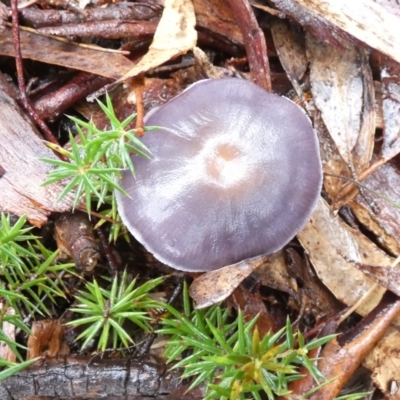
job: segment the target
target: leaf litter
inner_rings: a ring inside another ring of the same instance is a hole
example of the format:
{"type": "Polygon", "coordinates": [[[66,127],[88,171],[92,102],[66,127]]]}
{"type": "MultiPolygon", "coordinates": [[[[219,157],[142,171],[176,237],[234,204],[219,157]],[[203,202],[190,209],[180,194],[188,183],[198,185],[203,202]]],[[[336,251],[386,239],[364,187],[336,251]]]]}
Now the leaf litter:
{"type": "MultiPolygon", "coordinates": [[[[272,0],[280,18],[257,11],[257,16],[267,17],[272,34],[265,30],[270,42],[267,56],[277,64],[278,59],[286,75],[271,67],[273,89],[286,95],[291,82],[294,90],[293,99],[305,107],[311,116],[320,139],[324,173],[324,194],[310,222],[297,236],[300,243],[293,243],[288,249],[257,264],[245,262],[240,266],[231,266],[228,273],[220,269],[218,277],[206,274],[195,279],[191,292],[200,307],[211,304],[228,297],[243,280],[256,276],[261,284],[284,293],[294,299],[297,309],[309,309],[324,297],[315,282],[315,297],[301,288],[303,283],[309,288],[313,285],[298,262],[294,263],[296,270],[288,269],[287,251],[300,250],[301,258],[308,257],[319,279],[335,298],[348,307],[357,306],[357,313],[363,316],[370,314],[378,305],[386,289],[400,295],[396,259],[400,254],[399,206],[399,167],[396,157],[400,150],[399,41],[397,32],[400,21],[400,7],[393,6],[393,2],[364,0],[356,7],[342,1],[310,1],[272,0]],[[353,224],[343,218],[337,208],[346,204],[354,217],[353,224]],[[377,127],[378,115],[383,120],[377,127]],[[387,23],[378,23],[382,17],[387,23]],[[279,278],[273,276],[279,270],[279,278]],[[362,185],[353,184],[362,181],[362,185]]],[[[171,73],[178,58],[194,49],[199,44],[205,48],[212,43],[226,55],[237,57],[218,66],[225,73],[251,77],[246,69],[241,69],[237,51],[245,42],[230,8],[216,0],[199,1],[167,0],[161,19],[155,18],[156,30],[137,37],[132,49],[133,58],[129,59],[122,54],[106,53],[57,41],[40,35],[41,45],[29,36],[37,33],[22,33],[23,57],[107,77],[122,82],[139,75],[147,74],[143,92],[144,99],[152,98],[152,105],[162,104],[192,81],[208,77],[203,68],[177,70],[169,77],[174,83],[155,81],[153,74],[166,63],[171,73]],[[145,45],[148,35],[155,36],[150,47],[145,45]],[[39,51],[41,46],[47,51],[39,51]]],[[[372,378],[379,389],[392,399],[400,399],[398,366],[400,358],[396,349],[400,340],[399,321],[395,319],[391,326],[365,359],[364,366],[373,372],[372,378]]],[[[39,193],[33,194],[36,211],[26,206],[22,197],[10,203],[3,190],[0,196],[0,208],[19,215],[26,214],[32,223],[43,224],[50,212],[68,211],[71,201],[51,203],[39,193]]],[[[121,100],[118,108],[126,115],[135,111],[136,106],[126,102],[131,90],[120,86],[116,91],[121,100]]],[[[323,301],[332,307],[308,312],[317,319],[331,318],[338,313],[334,299],[323,301]]],[[[10,29],[6,28],[0,34],[5,45],[0,51],[3,56],[13,57],[10,29]]],[[[242,309],[247,302],[258,304],[260,296],[255,300],[241,288],[234,295],[242,309]]],[[[75,109],[96,119],[95,108],[82,99],[75,109]]],[[[10,173],[10,161],[1,147],[1,168],[10,173]]],[[[264,327],[270,326],[269,312],[259,304],[255,309],[265,317],[264,327]]],[[[33,141],[37,136],[33,128],[24,130],[33,141]]],[[[74,35],[80,36],[78,23],[74,35]]],[[[193,58],[188,64],[192,66],[197,63],[193,58]]],[[[37,171],[39,166],[28,166],[37,171]]],[[[142,26],[151,26],[143,21],[142,26]]]]}

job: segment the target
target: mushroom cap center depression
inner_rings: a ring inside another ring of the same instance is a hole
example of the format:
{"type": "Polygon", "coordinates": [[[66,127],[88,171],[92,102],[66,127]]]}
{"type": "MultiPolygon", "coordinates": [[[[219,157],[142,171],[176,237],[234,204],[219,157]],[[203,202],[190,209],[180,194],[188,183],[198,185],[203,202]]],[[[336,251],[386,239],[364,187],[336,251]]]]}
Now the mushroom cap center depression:
{"type": "Polygon", "coordinates": [[[204,147],[199,156],[203,158],[204,170],[205,175],[204,179],[209,180],[210,184],[216,185],[226,190],[235,188],[239,188],[239,184],[246,176],[248,172],[243,163],[243,156],[242,151],[238,147],[230,145],[226,143],[222,144],[207,143],[204,147]]]}
{"type": "Polygon", "coordinates": [[[121,183],[130,197],[117,194],[118,207],[123,220],[133,235],[162,262],[178,269],[195,271],[212,270],[262,254],[268,254],[280,249],[304,226],[316,204],[320,192],[322,175],[317,138],[309,121],[302,110],[289,100],[267,92],[250,82],[237,79],[204,80],[193,85],[183,93],[150,114],[145,125],[164,127],[144,134],[143,142],[152,152],[150,161],[139,156],[134,158],[136,177],[125,171],[121,183]]]}

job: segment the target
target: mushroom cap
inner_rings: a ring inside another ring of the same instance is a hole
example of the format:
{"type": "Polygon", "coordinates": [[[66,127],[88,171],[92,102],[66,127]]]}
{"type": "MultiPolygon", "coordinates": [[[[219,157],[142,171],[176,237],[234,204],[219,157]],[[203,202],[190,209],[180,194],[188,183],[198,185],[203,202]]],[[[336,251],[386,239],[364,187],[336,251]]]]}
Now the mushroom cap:
{"type": "Polygon", "coordinates": [[[117,193],[118,208],[122,219],[134,237],[162,262],[176,269],[188,271],[210,271],[264,254],[269,254],[281,249],[304,227],[315,207],[321,189],[322,173],[317,137],[308,118],[301,108],[286,98],[267,92],[249,81],[233,78],[201,81],[191,86],[166,104],[149,113],[145,121],[146,126],[161,126],[161,129],[146,133],[142,140],[151,152],[151,160],[136,156],[133,160],[136,172],[135,177],[125,170],[120,184],[130,197],[117,193]]]}

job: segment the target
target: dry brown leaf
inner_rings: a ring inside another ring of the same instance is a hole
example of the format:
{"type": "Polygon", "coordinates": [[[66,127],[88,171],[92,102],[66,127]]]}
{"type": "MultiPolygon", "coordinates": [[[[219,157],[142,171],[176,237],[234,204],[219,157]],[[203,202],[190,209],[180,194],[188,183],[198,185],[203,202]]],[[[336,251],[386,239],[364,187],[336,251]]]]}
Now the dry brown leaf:
{"type": "Polygon", "coordinates": [[[307,50],[310,63],[310,76],[313,96],[316,106],[321,112],[323,120],[341,156],[350,168],[356,172],[360,172],[367,168],[371,159],[374,142],[375,126],[374,91],[371,71],[369,66],[366,52],[350,43],[342,42],[343,49],[335,48],[322,42],[311,35],[307,35],[307,50]]]}
{"type": "Polygon", "coordinates": [[[56,200],[64,188],[63,185],[55,183],[44,187],[42,185],[52,167],[38,159],[42,157],[55,158],[53,152],[43,143],[33,126],[6,91],[7,83],[0,75],[0,166],[6,171],[0,178],[0,210],[12,213],[20,216],[27,213],[28,220],[34,225],[41,226],[47,221],[47,216],[52,212],[61,212],[70,211],[72,204],[72,198],[67,197],[60,201],[56,200]]]}
{"type": "Polygon", "coordinates": [[[400,228],[399,224],[400,216],[400,173],[398,167],[395,163],[386,163],[364,181],[363,185],[366,189],[353,200],[349,205],[356,216],[361,223],[376,235],[382,246],[386,247],[393,255],[400,255],[400,228]]]}
{"type": "Polygon", "coordinates": [[[259,293],[253,293],[245,288],[243,284],[234,290],[232,294],[231,300],[235,305],[235,309],[240,309],[243,313],[245,320],[249,321],[257,317],[257,328],[261,337],[262,337],[271,332],[275,332],[278,330],[276,318],[275,320],[268,311],[263,298],[259,293]]]}
{"type": "Polygon", "coordinates": [[[400,64],[388,59],[384,59],[381,72],[382,90],[382,104],[384,125],[383,142],[381,153],[382,157],[387,160],[397,155],[400,151],[400,68],[400,64]]]}
{"type": "Polygon", "coordinates": [[[349,261],[358,268],[364,273],[375,281],[381,286],[396,294],[398,296],[400,296],[400,268],[396,267],[388,266],[384,267],[357,263],[350,260],[349,261]]]}
{"type": "Polygon", "coordinates": [[[199,309],[210,306],[227,298],[243,280],[247,277],[257,268],[264,263],[269,258],[265,256],[261,256],[249,260],[245,260],[236,264],[227,266],[220,269],[202,274],[194,280],[189,290],[190,295],[196,303],[196,308],[199,309]]]}
{"type": "Polygon", "coordinates": [[[27,359],[31,359],[44,356],[53,358],[59,356],[64,356],[68,355],[69,351],[68,347],[64,341],[64,333],[65,329],[63,324],[58,320],[42,320],[32,322],[32,335],[28,337],[27,352],[27,359]]]}
{"type": "Polygon", "coordinates": [[[271,32],[273,36],[274,43],[282,65],[291,81],[300,81],[308,67],[308,61],[306,55],[304,33],[292,25],[287,20],[275,19],[271,21],[271,32]]]}
{"type": "MultiPolygon", "coordinates": [[[[299,240],[309,255],[316,272],[322,281],[340,301],[347,305],[352,305],[368,293],[375,284],[373,280],[365,275],[343,257],[344,254],[350,259],[360,263],[385,267],[392,265],[393,259],[387,255],[361,233],[350,227],[341,220],[339,216],[332,215],[327,204],[321,199],[310,221],[298,235],[299,240]]],[[[365,315],[376,306],[386,289],[378,286],[362,303],[357,310],[361,315],[365,315]]]]}
{"type": "Polygon", "coordinates": [[[285,292],[294,297],[298,295],[299,288],[298,288],[296,280],[292,277],[288,270],[284,257],[284,251],[279,251],[267,257],[269,258],[254,272],[254,275],[261,285],[285,292]]]}
{"type": "MultiPolygon", "coordinates": [[[[20,32],[22,57],[33,60],[83,71],[110,78],[115,79],[119,78],[132,68],[134,63],[122,55],[81,47],[75,44],[57,40],[37,33],[33,30],[28,31],[22,30],[20,32]]],[[[0,32],[0,55],[9,56],[14,57],[14,47],[12,37],[11,29],[7,28],[2,32],[0,32]]]]}
{"type": "Polygon", "coordinates": [[[320,112],[316,111],[313,118],[314,128],[317,132],[320,144],[320,151],[324,174],[324,187],[325,191],[331,200],[334,200],[342,188],[345,180],[336,178],[336,176],[347,177],[351,178],[351,174],[347,165],[339,153],[337,148],[324,123],[321,116],[320,112]]]}
{"type": "Polygon", "coordinates": [[[314,29],[317,32],[325,28],[326,32],[331,33],[335,36],[337,30],[341,30],[356,38],[400,63],[400,35],[398,34],[400,23],[400,17],[393,13],[391,9],[384,6],[389,2],[388,0],[380,1],[382,5],[373,0],[359,0],[355,1],[341,0],[272,0],[275,5],[281,10],[287,13],[296,19],[299,23],[314,29]]]}
{"type": "Polygon", "coordinates": [[[193,5],[191,0],[165,0],[163,13],[148,52],[134,67],[115,83],[121,82],[157,67],[170,60],[175,58],[180,55],[184,54],[195,46],[197,41],[197,33],[195,29],[196,20],[193,5]]]}
{"type": "MultiPolygon", "coordinates": [[[[4,341],[0,341],[0,358],[10,362],[16,362],[16,355],[4,341]]],[[[5,336],[11,341],[15,342],[16,330],[16,326],[9,322],[3,320],[2,325],[2,331],[5,336]]],[[[15,309],[11,307],[7,307],[4,311],[5,303],[0,303],[0,309],[1,315],[15,315],[15,309]]]]}
{"type": "Polygon", "coordinates": [[[363,364],[364,366],[373,372],[372,378],[377,387],[390,396],[389,398],[395,400],[400,400],[400,378],[399,374],[400,368],[400,354],[398,350],[400,339],[400,328],[392,325],[386,332],[384,336],[366,358],[363,364]]]}

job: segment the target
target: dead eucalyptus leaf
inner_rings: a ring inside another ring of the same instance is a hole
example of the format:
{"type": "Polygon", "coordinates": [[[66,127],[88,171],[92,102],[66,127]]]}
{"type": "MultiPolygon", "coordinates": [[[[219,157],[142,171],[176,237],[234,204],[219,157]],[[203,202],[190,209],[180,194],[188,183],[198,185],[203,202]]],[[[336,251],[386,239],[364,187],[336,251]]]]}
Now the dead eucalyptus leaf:
{"type": "Polygon", "coordinates": [[[360,264],[360,263],[349,260],[354,265],[359,269],[365,274],[370,277],[377,282],[380,286],[384,287],[394,293],[398,296],[400,295],[400,268],[398,267],[387,266],[385,267],[370,265],[360,264]]]}
{"type": "Polygon", "coordinates": [[[290,15],[301,24],[313,30],[318,33],[325,34],[324,39],[329,40],[338,36],[340,30],[354,37],[363,42],[367,45],[385,54],[394,60],[400,62],[400,37],[398,33],[400,24],[400,16],[393,13],[392,9],[387,7],[389,1],[361,0],[354,1],[342,0],[272,0],[278,9],[290,15]]]}
{"type": "Polygon", "coordinates": [[[195,29],[196,20],[193,5],[191,0],[165,0],[164,6],[164,10],[148,52],[134,67],[115,83],[119,83],[159,66],[168,61],[175,58],[180,55],[184,54],[195,46],[197,41],[197,33],[195,29]]]}
{"type": "Polygon", "coordinates": [[[393,254],[400,255],[400,227],[399,223],[400,217],[400,173],[398,167],[395,162],[388,162],[364,180],[362,185],[366,188],[359,194],[349,204],[353,212],[361,223],[369,230],[374,233],[382,245],[386,248],[393,254]]]}
{"type": "Polygon", "coordinates": [[[236,264],[230,265],[217,270],[205,273],[196,278],[191,285],[189,291],[190,296],[195,300],[197,309],[205,308],[221,301],[227,298],[243,280],[249,276],[253,271],[268,260],[268,256],[261,256],[249,260],[245,260],[236,264]]]}
{"type": "Polygon", "coordinates": [[[375,384],[382,392],[387,394],[389,399],[400,400],[400,380],[399,376],[400,366],[400,354],[398,350],[400,339],[400,327],[391,325],[383,337],[365,359],[363,363],[364,366],[373,372],[371,376],[375,384]]]}
{"type": "Polygon", "coordinates": [[[341,156],[350,168],[356,172],[360,172],[367,168],[371,159],[374,142],[375,124],[374,90],[371,70],[368,63],[368,57],[365,51],[348,42],[342,41],[343,48],[339,49],[326,44],[309,34],[306,38],[307,50],[310,63],[310,76],[313,96],[315,104],[321,112],[323,120],[341,156]]]}
{"type": "MultiPolygon", "coordinates": [[[[56,40],[56,39],[42,35],[32,29],[28,31],[22,30],[20,32],[22,57],[54,65],[57,65],[91,73],[109,78],[116,79],[123,75],[133,67],[134,63],[121,54],[111,53],[91,48],[82,47],[72,42],[56,40]]],[[[2,32],[0,32],[0,55],[14,57],[14,48],[11,29],[7,28],[2,32]]]]}
{"type": "Polygon", "coordinates": [[[276,49],[283,67],[291,81],[300,81],[307,69],[308,65],[308,61],[306,56],[304,32],[293,26],[287,20],[275,19],[271,21],[271,31],[276,49]]]}
{"type": "Polygon", "coordinates": [[[392,158],[400,152],[400,69],[400,64],[386,58],[383,62],[381,73],[382,89],[382,98],[383,120],[384,124],[383,141],[381,153],[382,157],[387,160],[392,158]]]}
{"type": "MultiPolygon", "coordinates": [[[[343,253],[350,259],[359,263],[387,267],[393,263],[393,259],[381,250],[365,236],[343,222],[339,216],[332,215],[328,206],[325,201],[321,199],[310,221],[306,226],[297,236],[303,246],[307,252],[317,274],[322,281],[340,301],[349,306],[354,304],[367,293],[368,293],[375,284],[373,280],[368,277],[343,257],[343,253]]],[[[376,306],[386,289],[378,286],[363,302],[357,310],[361,315],[366,315],[376,306]]]]}

